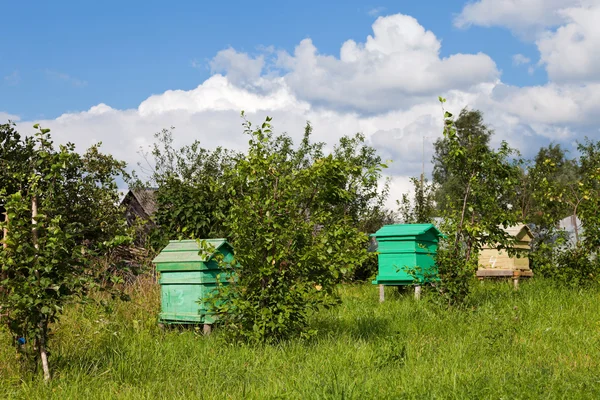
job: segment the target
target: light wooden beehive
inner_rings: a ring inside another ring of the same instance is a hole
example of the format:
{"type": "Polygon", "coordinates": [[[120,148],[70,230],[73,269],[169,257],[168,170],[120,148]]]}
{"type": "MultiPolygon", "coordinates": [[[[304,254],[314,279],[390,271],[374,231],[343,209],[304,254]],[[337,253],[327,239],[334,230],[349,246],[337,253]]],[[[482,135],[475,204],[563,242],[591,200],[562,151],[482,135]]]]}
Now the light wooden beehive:
{"type": "Polygon", "coordinates": [[[504,229],[508,234],[516,238],[516,242],[513,247],[520,251],[520,257],[509,255],[508,250],[498,250],[492,247],[485,247],[480,251],[479,260],[480,269],[517,270],[526,271],[530,271],[528,253],[530,249],[530,242],[534,238],[528,226],[524,224],[521,224],[504,229]]]}

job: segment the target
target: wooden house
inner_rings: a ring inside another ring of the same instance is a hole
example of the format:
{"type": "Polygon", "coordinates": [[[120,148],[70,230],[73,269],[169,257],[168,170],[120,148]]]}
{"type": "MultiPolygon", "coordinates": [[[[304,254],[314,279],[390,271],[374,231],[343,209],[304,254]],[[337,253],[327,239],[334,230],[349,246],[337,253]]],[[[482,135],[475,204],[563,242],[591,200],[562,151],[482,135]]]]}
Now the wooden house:
{"type": "Polygon", "coordinates": [[[151,224],[153,224],[151,217],[157,209],[156,198],[156,189],[152,188],[140,189],[129,190],[123,199],[121,203],[125,208],[125,214],[128,225],[133,225],[138,218],[151,224]]]}
{"type": "Polygon", "coordinates": [[[529,277],[533,275],[529,265],[529,259],[530,243],[533,239],[533,235],[529,227],[525,224],[521,224],[504,229],[510,236],[514,237],[516,241],[512,249],[518,254],[511,254],[505,249],[499,250],[491,246],[482,248],[479,255],[479,268],[476,275],[481,279],[487,277],[516,277],[520,276],[529,277]]]}

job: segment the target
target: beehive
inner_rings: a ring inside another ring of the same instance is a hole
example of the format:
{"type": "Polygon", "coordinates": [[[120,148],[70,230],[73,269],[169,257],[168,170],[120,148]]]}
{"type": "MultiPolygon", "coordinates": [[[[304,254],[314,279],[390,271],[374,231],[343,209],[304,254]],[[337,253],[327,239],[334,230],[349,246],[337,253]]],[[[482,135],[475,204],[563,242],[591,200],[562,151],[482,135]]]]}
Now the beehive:
{"type": "Polygon", "coordinates": [[[530,243],[533,238],[531,231],[528,226],[524,224],[520,224],[504,229],[508,234],[516,239],[513,249],[516,250],[518,255],[510,255],[506,249],[499,250],[491,246],[484,247],[480,252],[479,257],[479,268],[477,272],[477,277],[496,276],[512,276],[516,275],[525,276],[533,276],[532,272],[529,266],[529,260],[528,256],[530,249],[530,243]]]}
{"type": "Polygon", "coordinates": [[[159,274],[159,281],[161,288],[161,309],[159,320],[163,323],[197,323],[210,324],[214,322],[214,318],[209,312],[209,308],[204,300],[211,292],[215,290],[219,281],[226,285],[231,277],[221,270],[215,256],[218,253],[222,254],[224,262],[231,262],[233,258],[233,248],[227,243],[226,239],[209,239],[204,241],[214,248],[213,252],[200,252],[199,242],[193,240],[171,241],[153,261],[159,274]]]}
{"type": "Polygon", "coordinates": [[[394,224],[384,226],[371,236],[375,237],[378,243],[378,274],[372,283],[376,284],[400,286],[423,282],[425,278],[436,274],[435,257],[439,238],[443,236],[433,224],[394,224]]]}

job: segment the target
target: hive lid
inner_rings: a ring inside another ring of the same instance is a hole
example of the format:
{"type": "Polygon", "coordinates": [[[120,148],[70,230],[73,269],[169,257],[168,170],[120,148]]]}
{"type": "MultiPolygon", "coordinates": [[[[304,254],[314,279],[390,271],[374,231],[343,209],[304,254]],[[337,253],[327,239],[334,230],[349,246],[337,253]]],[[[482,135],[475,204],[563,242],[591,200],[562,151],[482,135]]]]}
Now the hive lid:
{"type": "Polygon", "coordinates": [[[434,234],[439,237],[443,237],[443,234],[432,224],[392,224],[390,225],[385,225],[381,228],[375,233],[370,235],[377,238],[380,237],[393,237],[416,236],[422,235],[432,230],[434,234]]]}
{"type": "Polygon", "coordinates": [[[152,263],[190,262],[206,262],[210,260],[219,249],[225,245],[229,246],[225,238],[219,238],[217,239],[200,239],[200,241],[204,241],[213,246],[215,250],[211,253],[207,253],[199,254],[200,250],[200,246],[196,240],[173,240],[157,255],[152,263]]]}
{"type": "Polygon", "coordinates": [[[533,235],[528,225],[524,224],[519,224],[512,226],[505,228],[504,227],[505,232],[511,236],[515,237],[520,238],[524,237],[526,235],[530,237],[530,239],[533,239],[533,235]]]}

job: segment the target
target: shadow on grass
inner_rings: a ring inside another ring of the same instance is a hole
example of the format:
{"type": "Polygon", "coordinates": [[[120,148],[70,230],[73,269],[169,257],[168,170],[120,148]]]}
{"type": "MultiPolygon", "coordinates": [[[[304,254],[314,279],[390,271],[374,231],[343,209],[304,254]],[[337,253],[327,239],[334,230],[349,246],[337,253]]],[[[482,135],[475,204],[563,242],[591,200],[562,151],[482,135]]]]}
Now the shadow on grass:
{"type": "Polygon", "coordinates": [[[329,318],[321,318],[314,322],[314,326],[319,332],[318,336],[338,336],[347,335],[356,340],[361,340],[370,341],[386,335],[390,333],[390,323],[389,319],[377,316],[371,315],[369,316],[362,316],[355,319],[329,318]]]}

